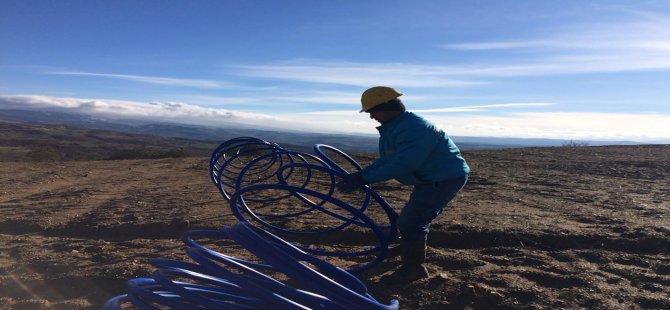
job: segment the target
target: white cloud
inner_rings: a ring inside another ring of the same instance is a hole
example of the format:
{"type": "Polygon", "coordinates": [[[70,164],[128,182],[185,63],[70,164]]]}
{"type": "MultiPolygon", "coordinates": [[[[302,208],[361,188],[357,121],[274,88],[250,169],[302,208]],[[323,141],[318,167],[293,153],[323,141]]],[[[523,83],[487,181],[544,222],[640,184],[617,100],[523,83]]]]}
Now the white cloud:
{"type": "MultiPolygon", "coordinates": [[[[465,114],[455,113],[446,115],[442,112],[471,112],[479,110],[485,111],[494,108],[507,108],[525,106],[542,106],[553,105],[549,103],[510,103],[448,108],[437,111],[425,110],[427,111],[412,110],[441,126],[451,135],[462,136],[512,137],[531,138],[544,138],[593,140],[597,139],[608,140],[621,140],[626,139],[640,142],[670,139],[670,115],[664,114],[642,113],[635,114],[613,113],[583,112],[535,112],[505,113],[495,116],[469,113],[465,114]]],[[[337,131],[347,131],[357,133],[376,133],[372,129],[380,124],[368,119],[368,114],[360,114],[355,111],[325,111],[321,112],[304,113],[302,119],[313,117],[312,121],[321,125],[321,128],[337,131]]]]}
{"type": "MultiPolygon", "coordinates": [[[[332,132],[360,134],[375,134],[378,123],[370,119],[368,115],[355,110],[305,113],[294,113],[290,111],[275,111],[271,114],[251,113],[230,110],[206,108],[186,103],[164,102],[145,103],[141,102],[103,99],[68,98],[25,95],[0,95],[0,109],[21,109],[48,110],[111,117],[144,119],[213,126],[219,126],[234,123],[261,128],[273,127],[288,130],[298,130],[323,133],[332,132]]],[[[597,139],[648,141],[656,139],[670,139],[670,115],[662,114],[642,114],[567,112],[528,112],[524,113],[507,113],[496,116],[455,113],[449,115],[428,113],[425,116],[445,129],[452,136],[476,136],[578,139],[582,140],[597,139]]],[[[521,106],[544,106],[550,103],[508,103],[473,106],[460,108],[491,109],[509,108],[521,106]]]]}
{"type": "Polygon", "coordinates": [[[210,89],[228,87],[232,86],[231,84],[218,81],[197,79],[183,79],[164,77],[120,74],[98,73],[71,71],[49,71],[47,74],[97,77],[119,79],[144,83],[174,86],[188,87],[210,89]]]}
{"type": "Polygon", "coordinates": [[[670,115],[658,114],[634,114],[583,112],[531,112],[526,113],[516,113],[497,116],[478,116],[454,114],[447,117],[429,116],[427,117],[447,130],[450,135],[466,135],[502,137],[553,138],[586,140],[591,139],[628,139],[636,141],[649,141],[657,139],[670,139],[670,115]]]}
{"type": "Polygon", "coordinates": [[[0,99],[0,108],[13,109],[48,110],[73,113],[80,113],[90,115],[117,118],[124,118],[147,119],[158,121],[171,121],[185,123],[208,125],[218,125],[221,121],[243,123],[256,121],[271,124],[275,118],[270,115],[218,109],[205,108],[195,105],[183,103],[163,102],[154,102],[150,103],[131,101],[104,99],[70,98],[28,95],[2,95],[0,99]]]}

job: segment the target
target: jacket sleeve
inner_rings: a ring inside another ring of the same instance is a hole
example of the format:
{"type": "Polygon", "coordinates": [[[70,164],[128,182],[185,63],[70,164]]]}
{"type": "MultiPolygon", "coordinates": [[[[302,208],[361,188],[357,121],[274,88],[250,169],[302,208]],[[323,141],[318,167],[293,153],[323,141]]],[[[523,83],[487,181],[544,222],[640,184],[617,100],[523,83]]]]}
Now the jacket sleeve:
{"type": "Polygon", "coordinates": [[[363,170],[363,177],[367,182],[372,183],[383,181],[405,175],[411,174],[421,166],[437,145],[439,136],[437,132],[432,128],[423,124],[415,124],[412,126],[401,128],[395,133],[394,142],[395,151],[391,154],[387,154],[384,158],[379,159],[363,170]]]}

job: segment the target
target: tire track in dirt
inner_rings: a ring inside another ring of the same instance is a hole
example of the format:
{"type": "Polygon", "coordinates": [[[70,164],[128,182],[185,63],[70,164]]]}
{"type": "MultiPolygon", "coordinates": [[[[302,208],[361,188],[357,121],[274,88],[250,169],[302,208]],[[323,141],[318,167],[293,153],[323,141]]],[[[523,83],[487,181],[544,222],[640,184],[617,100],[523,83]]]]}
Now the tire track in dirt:
{"type": "Polygon", "coordinates": [[[203,166],[194,164],[194,160],[167,159],[167,160],[125,161],[121,170],[118,164],[112,161],[92,162],[62,162],[55,168],[50,164],[40,163],[46,167],[24,164],[20,169],[31,172],[20,180],[13,178],[2,181],[3,185],[10,183],[18,184],[11,193],[0,197],[0,210],[7,215],[0,222],[0,233],[17,235],[24,234],[43,234],[47,236],[61,236],[105,238],[165,238],[177,238],[191,223],[217,217],[209,212],[192,212],[199,207],[205,209],[203,203],[193,203],[201,198],[196,195],[205,194],[212,198],[209,202],[216,202],[224,206],[210,184],[203,166]],[[194,184],[183,189],[183,195],[166,195],[166,191],[174,191],[166,182],[183,177],[174,175],[175,165],[193,174],[194,184]],[[50,177],[39,178],[42,174],[50,177]],[[171,220],[165,223],[166,216],[171,220]]]}
{"type": "Polygon", "coordinates": [[[28,308],[95,309],[109,297],[121,290],[128,279],[152,273],[148,260],[156,256],[156,251],[169,258],[184,259],[183,246],[177,237],[185,229],[186,215],[192,213],[200,221],[220,221],[214,212],[196,210],[218,198],[207,177],[205,165],[196,165],[195,161],[206,163],[206,159],[168,159],[113,162],[0,163],[0,210],[3,214],[0,224],[0,243],[4,249],[0,258],[0,308],[28,308]],[[163,191],[176,191],[168,182],[178,182],[185,177],[195,181],[181,189],[182,193],[177,196],[163,191]],[[82,298],[81,290],[84,286],[89,297],[82,298]],[[174,175],[174,170],[186,172],[179,175],[174,175]]]}

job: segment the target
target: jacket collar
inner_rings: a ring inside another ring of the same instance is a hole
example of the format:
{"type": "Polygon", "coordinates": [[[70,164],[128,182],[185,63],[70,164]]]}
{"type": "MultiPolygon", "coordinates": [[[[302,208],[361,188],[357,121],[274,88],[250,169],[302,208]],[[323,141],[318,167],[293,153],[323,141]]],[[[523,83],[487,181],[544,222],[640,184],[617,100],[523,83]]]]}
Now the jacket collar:
{"type": "Polygon", "coordinates": [[[377,130],[381,133],[381,132],[386,130],[395,126],[395,124],[399,123],[401,119],[405,118],[412,112],[406,111],[403,112],[396,117],[381,125],[376,127],[377,130]]]}

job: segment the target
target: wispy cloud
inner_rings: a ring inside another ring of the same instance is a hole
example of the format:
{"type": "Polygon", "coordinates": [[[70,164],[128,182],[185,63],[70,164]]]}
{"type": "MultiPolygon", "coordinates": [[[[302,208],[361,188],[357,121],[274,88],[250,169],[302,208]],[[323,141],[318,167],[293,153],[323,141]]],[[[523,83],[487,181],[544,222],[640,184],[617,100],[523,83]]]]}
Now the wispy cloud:
{"type": "Polygon", "coordinates": [[[596,22],[585,24],[570,24],[557,29],[546,29],[541,38],[518,40],[452,43],[440,45],[445,49],[473,52],[504,51],[523,53],[524,58],[496,56],[495,61],[484,64],[475,62],[466,63],[430,65],[406,63],[376,63],[317,60],[295,60],[259,65],[240,65],[229,68],[242,76],[257,78],[364,87],[381,84],[402,87],[428,88],[435,87],[469,87],[492,83],[492,78],[505,77],[534,76],[637,71],[646,70],[670,70],[670,16],[655,13],[635,12],[625,21],[615,22],[596,22]]]}
{"type": "Polygon", "coordinates": [[[670,16],[653,13],[635,12],[629,20],[617,22],[606,22],[568,25],[550,32],[554,35],[540,39],[452,43],[441,45],[446,49],[470,51],[508,50],[523,53],[527,61],[508,64],[491,65],[488,69],[481,68],[471,68],[469,74],[496,76],[539,75],[611,72],[646,70],[670,70],[670,16]]]}
{"type": "Polygon", "coordinates": [[[135,75],[121,74],[99,73],[72,71],[47,71],[48,74],[60,75],[83,76],[109,78],[118,79],[144,83],[164,85],[175,86],[199,88],[212,89],[227,87],[233,86],[231,84],[218,81],[198,79],[184,79],[164,77],[135,75]]]}
{"type": "Polygon", "coordinates": [[[249,77],[286,80],[316,83],[336,84],[363,87],[380,84],[410,87],[464,87],[484,84],[484,81],[473,81],[449,75],[449,67],[419,65],[400,63],[364,63],[297,60],[265,65],[246,65],[234,66],[238,74],[249,77]]]}
{"type": "MultiPolygon", "coordinates": [[[[429,109],[412,109],[413,112],[429,114],[434,113],[446,113],[469,112],[478,112],[489,111],[493,109],[524,107],[529,107],[548,106],[555,105],[555,103],[531,102],[526,103],[513,103],[495,104],[481,105],[465,106],[429,109]]],[[[354,115],[359,113],[355,113],[350,110],[345,111],[339,110],[334,111],[318,111],[301,113],[307,115],[330,115],[335,116],[354,115]]]]}
{"type": "Polygon", "coordinates": [[[265,98],[269,101],[280,102],[294,102],[299,103],[322,104],[338,104],[349,105],[358,103],[360,99],[360,95],[347,92],[314,92],[299,96],[292,95],[284,96],[276,96],[265,98]]]}
{"type": "Polygon", "coordinates": [[[583,23],[556,26],[548,32],[554,35],[543,35],[542,39],[481,42],[472,42],[445,44],[441,46],[450,49],[475,50],[504,49],[542,49],[565,50],[650,50],[667,51],[670,47],[670,15],[647,12],[633,11],[625,19],[613,22],[594,21],[583,23]]]}
{"type": "Polygon", "coordinates": [[[197,102],[199,104],[210,106],[253,105],[257,107],[268,106],[268,107],[295,105],[299,106],[303,109],[312,109],[323,104],[332,105],[356,105],[359,101],[360,95],[354,92],[334,91],[318,91],[304,90],[298,95],[295,91],[283,89],[282,90],[268,91],[263,92],[259,91],[252,93],[239,93],[229,96],[218,96],[200,95],[188,96],[189,101],[197,102]]]}
{"type": "Polygon", "coordinates": [[[311,115],[332,116],[351,116],[359,114],[359,112],[352,109],[348,110],[340,110],[324,111],[320,111],[306,112],[300,114],[311,116],[311,115]]]}
{"type": "Polygon", "coordinates": [[[527,107],[548,106],[555,105],[555,103],[533,102],[527,103],[510,103],[500,104],[478,105],[472,106],[452,107],[446,108],[428,109],[424,109],[412,110],[421,113],[434,113],[457,112],[473,112],[488,111],[493,109],[506,108],[527,107]]]}

